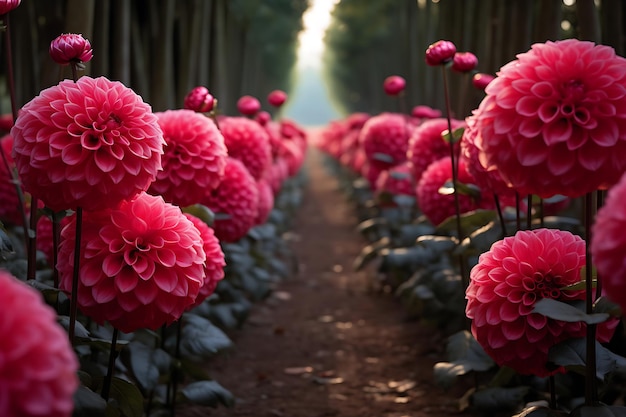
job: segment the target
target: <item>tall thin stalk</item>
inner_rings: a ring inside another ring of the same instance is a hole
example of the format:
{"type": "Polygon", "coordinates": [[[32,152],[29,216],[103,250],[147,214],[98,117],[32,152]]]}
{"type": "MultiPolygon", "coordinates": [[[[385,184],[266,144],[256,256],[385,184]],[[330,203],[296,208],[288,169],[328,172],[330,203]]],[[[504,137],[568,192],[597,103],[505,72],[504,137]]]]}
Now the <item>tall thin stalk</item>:
{"type": "MultiPolygon", "coordinates": [[[[586,245],[586,257],[585,286],[586,290],[585,295],[586,314],[593,314],[593,304],[594,300],[593,293],[593,285],[592,262],[590,247],[594,209],[594,202],[593,193],[587,193],[585,197],[584,218],[586,245]]],[[[598,404],[598,396],[596,378],[596,370],[597,366],[596,361],[596,325],[589,325],[588,323],[586,337],[586,367],[585,390],[585,405],[592,406],[598,404]]]]}

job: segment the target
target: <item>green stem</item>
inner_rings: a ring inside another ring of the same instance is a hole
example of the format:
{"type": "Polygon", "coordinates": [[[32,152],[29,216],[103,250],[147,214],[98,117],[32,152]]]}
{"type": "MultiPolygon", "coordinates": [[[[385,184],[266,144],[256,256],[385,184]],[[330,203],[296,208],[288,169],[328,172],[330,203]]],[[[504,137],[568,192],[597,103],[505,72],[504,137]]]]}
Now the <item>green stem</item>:
{"type": "Polygon", "coordinates": [[[526,227],[528,231],[532,229],[532,207],[533,209],[532,201],[532,194],[527,195],[527,215],[526,213],[527,219],[527,223],[526,227]]]}
{"type": "MultiPolygon", "coordinates": [[[[596,325],[587,325],[586,344],[586,353],[585,404],[588,406],[593,406],[597,404],[598,398],[596,379],[596,325]]],[[[587,314],[593,314],[593,287],[592,264],[590,249],[594,204],[593,193],[588,193],[585,197],[584,222],[585,226],[586,250],[585,292],[586,310],[587,314]]]]}
{"type": "Polygon", "coordinates": [[[506,224],[501,207],[500,201],[498,196],[495,192],[493,195],[496,208],[500,224],[502,231],[502,238],[507,237],[506,224]]]}
{"type": "MultiPolygon", "coordinates": [[[[178,379],[179,377],[178,372],[178,368],[174,368],[172,375],[172,385],[171,408],[171,417],[175,417],[176,405],[176,395],[178,387],[178,379]]],[[[176,360],[180,359],[180,342],[181,340],[182,318],[176,322],[176,337],[175,356],[176,360]]]]}
{"type": "Polygon", "coordinates": [[[103,382],[103,387],[101,393],[101,395],[104,400],[108,400],[115,366],[115,362],[117,357],[117,353],[116,346],[118,335],[118,329],[114,327],[112,336],[110,352],[107,373],[103,382]]]}
{"type": "Polygon", "coordinates": [[[83,212],[81,207],[77,207],[76,212],[76,225],[75,238],[74,259],[72,285],[70,306],[69,329],[68,331],[71,344],[74,344],[75,325],[77,314],[77,305],[80,264],[81,249],[82,223],[83,212]]]}

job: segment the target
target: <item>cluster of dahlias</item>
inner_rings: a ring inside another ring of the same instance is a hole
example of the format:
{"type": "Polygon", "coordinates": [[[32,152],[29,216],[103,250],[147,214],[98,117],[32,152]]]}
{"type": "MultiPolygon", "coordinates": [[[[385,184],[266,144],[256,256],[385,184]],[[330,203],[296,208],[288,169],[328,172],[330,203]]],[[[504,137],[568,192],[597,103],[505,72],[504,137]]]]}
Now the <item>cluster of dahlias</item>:
{"type": "MultiPolygon", "coordinates": [[[[608,189],[607,201],[597,214],[591,235],[585,240],[567,231],[546,229],[524,230],[495,243],[488,252],[482,254],[470,274],[466,310],[475,338],[496,363],[508,366],[523,374],[546,376],[565,370],[548,365],[548,351],[555,345],[565,340],[586,336],[586,325],[582,322],[564,322],[534,312],[535,303],[544,297],[570,303],[590,296],[584,291],[564,288],[581,280],[581,271],[586,263],[586,247],[590,249],[605,295],[626,310],[626,265],[623,260],[626,252],[626,239],[621,226],[626,226],[626,210],[623,203],[626,196],[626,59],[616,55],[611,47],[571,39],[537,44],[500,69],[496,77],[475,73],[472,83],[486,93],[479,107],[464,121],[443,119],[437,112],[422,106],[414,108],[411,116],[387,113],[371,117],[356,128],[349,123],[355,116],[331,123],[320,136],[318,147],[348,168],[369,181],[372,188],[401,194],[413,189],[420,210],[436,225],[456,214],[480,208],[493,208],[495,195],[506,205],[528,195],[546,198],[560,196],[569,199],[608,189]],[[471,186],[473,193],[461,194],[456,208],[450,193],[444,192],[455,176],[459,183],[471,186]],[[443,139],[446,130],[464,127],[460,142],[452,145],[443,139]]],[[[478,61],[472,53],[459,53],[451,41],[438,41],[426,50],[426,64],[463,72],[473,72],[478,61]]],[[[598,325],[597,339],[605,343],[611,338],[618,321],[612,318],[598,325]]],[[[396,94],[404,85],[395,77],[384,84],[387,94],[396,94]]]]}
{"type": "MultiPolygon", "coordinates": [[[[56,267],[59,274],[59,289],[76,296],[78,310],[98,324],[108,323],[126,334],[142,328],[154,329],[171,324],[210,295],[224,276],[225,259],[220,242],[234,242],[245,236],[252,227],[266,221],[283,181],[297,173],[303,162],[307,144],[306,132],[290,120],[260,122],[252,118],[230,117],[215,118],[213,112],[217,102],[205,87],[194,88],[185,99],[185,108],[154,113],[148,103],[124,84],[101,77],[83,76],[74,80],[66,80],[46,89],[21,108],[9,135],[0,140],[3,158],[0,168],[0,220],[8,225],[23,226],[18,195],[26,195],[26,203],[54,211],[72,213],[61,222],[59,248],[52,246],[54,229],[49,217],[41,217],[37,223],[38,247],[52,263],[54,250],[58,249],[56,267]],[[186,206],[203,205],[214,211],[216,220],[211,226],[183,211],[186,206]],[[16,188],[15,176],[19,179],[20,189],[16,188]],[[77,287],[72,279],[79,276],[77,287]]],[[[0,325],[10,337],[0,347],[0,381],[9,391],[0,392],[2,416],[33,415],[69,416],[72,408],[71,396],[77,385],[77,362],[64,332],[53,325],[54,312],[45,310],[30,290],[23,290],[17,281],[0,270],[5,297],[0,325]],[[20,385],[23,374],[32,381],[20,385]]],[[[78,67],[93,57],[89,42],[80,35],[64,34],[52,42],[49,53],[56,63],[78,67]]],[[[267,97],[272,106],[279,107],[286,99],[286,93],[276,90],[267,97]]],[[[248,100],[247,112],[256,105],[248,100]]]]}

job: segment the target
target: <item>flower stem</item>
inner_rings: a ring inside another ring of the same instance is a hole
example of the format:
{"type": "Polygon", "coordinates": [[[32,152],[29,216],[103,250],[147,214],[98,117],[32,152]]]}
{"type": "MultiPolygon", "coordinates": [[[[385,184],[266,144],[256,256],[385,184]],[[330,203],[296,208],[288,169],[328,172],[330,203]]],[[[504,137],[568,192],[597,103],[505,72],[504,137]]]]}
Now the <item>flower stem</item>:
{"type": "MultiPolygon", "coordinates": [[[[172,385],[171,408],[171,417],[175,417],[176,405],[176,395],[178,387],[178,380],[179,376],[177,367],[174,367],[172,374],[172,385]]],[[[177,361],[180,357],[180,342],[181,340],[182,318],[176,322],[176,336],[175,357],[177,361]]]]}
{"type": "Polygon", "coordinates": [[[108,400],[114,371],[115,363],[117,357],[117,353],[116,346],[118,335],[118,329],[114,327],[112,336],[110,352],[108,364],[108,370],[103,382],[103,387],[101,393],[101,395],[104,400],[108,400]]]}
{"type": "Polygon", "coordinates": [[[28,244],[27,251],[27,279],[34,280],[36,276],[36,241],[37,219],[37,212],[38,200],[32,196],[30,211],[30,223],[25,225],[25,230],[27,234],[27,240],[28,244]]]}
{"type": "MultiPolygon", "coordinates": [[[[586,351],[585,404],[589,406],[597,405],[598,397],[596,379],[596,325],[587,325],[586,342],[586,351]]],[[[591,228],[593,220],[593,216],[594,202],[593,193],[587,193],[585,197],[584,219],[586,244],[586,268],[585,275],[586,299],[586,314],[593,314],[593,287],[592,262],[590,250],[591,234],[591,228]]]]}
{"type": "Polygon", "coordinates": [[[78,288],[80,264],[81,246],[82,224],[82,217],[83,212],[81,207],[77,207],[76,212],[76,224],[75,239],[74,258],[73,271],[72,284],[70,308],[69,329],[68,331],[71,344],[74,344],[75,325],[77,314],[77,308],[78,288]]]}
{"type": "MultiPolygon", "coordinates": [[[[596,193],[596,210],[598,210],[603,206],[604,202],[605,192],[599,189],[596,193]]],[[[595,295],[596,299],[600,298],[602,295],[602,283],[598,273],[598,276],[596,276],[596,291],[595,295]]]]}
{"type": "Polygon", "coordinates": [[[498,196],[495,192],[493,195],[496,208],[500,224],[502,231],[502,238],[506,237],[507,233],[505,220],[503,214],[501,207],[500,201],[498,196]]]}
{"type": "Polygon", "coordinates": [[[515,198],[516,216],[516,229],[517,231],[521,230],[521,213],[520,196],[518,192],[516,190],[515,194],[515,198]]]}
{"type": "Polygon", "coordinates": [[[527,219],[527,223],[526,227],[528,231],[532,229],[532,206],[533,208],[532,201],[532,194],[527,195],[527,215],[526,213],[527,219]]]}
{"type": "Polygon", "coordinates": [[[558,406],[556,396],[556,384],[554,375],[550,375],[548,380],[549,384],[550,398],[550,408],[554,410],[556,410],[558,406]]]}

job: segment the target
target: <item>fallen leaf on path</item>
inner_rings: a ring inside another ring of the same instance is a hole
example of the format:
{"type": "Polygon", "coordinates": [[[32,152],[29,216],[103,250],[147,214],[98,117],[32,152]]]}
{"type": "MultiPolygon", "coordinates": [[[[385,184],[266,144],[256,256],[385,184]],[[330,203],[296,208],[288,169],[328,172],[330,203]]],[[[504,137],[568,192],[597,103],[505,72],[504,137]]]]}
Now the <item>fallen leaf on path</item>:
{"type": "Polygon", "coordinates": [[[286,368],[284,369],[284,373],[290,375],[299,375],[313,372],[313,368],[309,366],[305,366],[307,367],[292,367],[286,368]]]}
{"type": "Polygon", "coordinates": [[[318,318],[318,321],[325,323],[329,323],[334,321],[334,317],[330,315],[323,315],[318,318]]]}
{"type": "Polygon", "coordinates": [[[344,382],[344,379],[340,377],[328,378],[316,377],[312,380],[316,383],[323,385],[331,385],[340,384],[344,382]]]}

